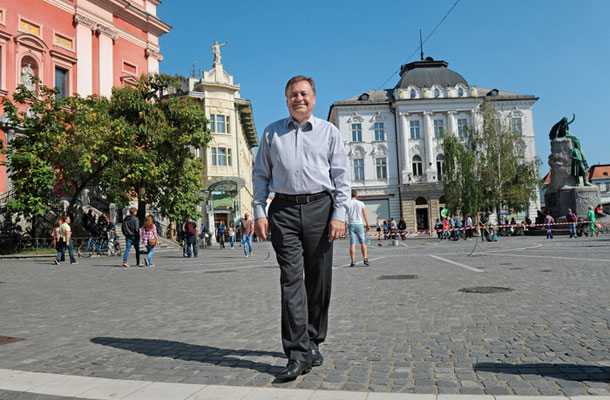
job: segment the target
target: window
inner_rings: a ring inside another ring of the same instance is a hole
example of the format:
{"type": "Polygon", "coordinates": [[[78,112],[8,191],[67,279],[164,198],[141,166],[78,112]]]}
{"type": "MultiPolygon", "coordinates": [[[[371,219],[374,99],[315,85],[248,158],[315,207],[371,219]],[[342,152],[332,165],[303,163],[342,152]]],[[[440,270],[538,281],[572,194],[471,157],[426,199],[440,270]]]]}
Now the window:
{"type": "Polygon", "coordinates": [[[226,133],[229,134],[230,134],[231,130],[230,132],[230,117],[228,116],[226,116],[226,133]]]}
{"type": "Polygon", "coordinates": [[[384,123],[380,122],[374,124],[375,138],[376,141],[385,141],[384,123]]]}
{"type": "Polygon", "coordinates": [[[211,148],[212,161],[212,165],[214,166],[218,165],[217,162],[217,149],[215,148],[211,148]]]}
{"type": "Polygon", "coordinates": [[[435,138],[438,139],[442,139],[444,136],[444,121],[442,120],[434,120],[434,130],[435,138]]]}
{"type": "Polygon", "coordinates": [[[230,133],[230,120],[228,116],[211,114],[210,117],[210,131],[213,133],[230,133]]]}
{"type": "Polygon", "coordinates": [[[437,173],[437,178],[439,181],[442,180],[445,171],[444,170],[444,156],[441,154],[439,154],[436,159],[437,173]]]}
{"type": "Polygon", "coordinates": [[[227,157],[228,165],[231,166],[232,166],[232,149],[228,148],[227,151],[227,157]]]}
{"type": "Polygon", "coordinates": [[[212,114],[210,116],[210,130],[213,134],[215,131],[215,116],[216,115],[212,114]]]}
{"type": "Polygon", "coordinates": [[[420,139],[420,132],[419,125],[419,121],[410,121],[410,133],[411,139],[420,139]]]}
{"type": "Polygon", "coordinates": [[[387,159],[385,158],[376,158],[376,167],[377,179],[387,179],[387,159]]]}
{"type": "Polygon", "coordinates": [[[55,87],[60,91],[56,95],[56,99],[58,100],[63,98],[68,97],[68,71],[64,69],[56,67],[55,70],[55,87]]]}
{"type": "Polygon", "coordinates": [[[440,95],[440,93],[439,89],[435,89],[434,92],[434,97],[439,97],[440,95]]]}
{"type": "Polygon", "coordinates": [[[600,183],[599,185],[600,191],[604,191],[603,192],[607,191],[607,184],[605,183],[600,183]]]}
{"type": "Polygon", "coordinates": [[[364,160],[362,159],[354,159],[353,162],[353,172],[354,178],[352,178],[356,181],[360,181],[364,180],[364,160]]]}
{"type": "Polygon", "coordinates": [[[459,88],[458,91],[458,96],[461,97],[463,96],[464,92],[462,88],[459,88]]]}
{"type": "Polygon", "coordinates": [[[468,132],[467,127],[468,129],[467,123],[467,119],[459,119],[457,120],[458,126],[458,136],[462,138],[464,138],[468,137],[468,132]]]}
{"type": "Polygon", "coordinates": [[[219,133],[225,133],[225,116],[223,115],[217,115],[216,118],[216,132],[219,133]]]}
{"type": "Polygon", "coordinates": [[[521,135],[522,133],[522,123],[521,118],[511,118],[511,129],[513,133],[521,135]]]}
{"type": "Polygon", "coordinates": [[[422,168],[423,165],[421,157],[417,155],[415,155],[412,159],[412,163],[413,175],[416,176],[421,176],[423,175],[422,168]]]}
{"type": "Polygon", "coordinates": [[[355,123],[357,124],[352,124],[352,141],[355,142],[362,142],[362,125],[359,123],[355,123]]]}
{"type": "Polygon", "coordinates": [[[415,90],[412,89],[410,93],[410,96],[413,100],[416,96],[416,94],[415,90]]]}
{"type": "Polygon", "coordinates": [[[226,166],[227,164],[227,158],[226,149],[224,148],[218,148],[218,165],[221,166],[226,166]]]}

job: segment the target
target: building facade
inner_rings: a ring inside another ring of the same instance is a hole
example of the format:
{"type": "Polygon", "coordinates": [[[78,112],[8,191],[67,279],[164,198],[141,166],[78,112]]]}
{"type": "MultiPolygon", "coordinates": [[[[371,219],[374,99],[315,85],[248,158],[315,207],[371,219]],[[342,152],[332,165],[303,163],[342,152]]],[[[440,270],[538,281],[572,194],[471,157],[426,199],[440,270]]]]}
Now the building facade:
{"type": "Polygon", "coordinates": [[[610,164],[598,164],[590,167],[588,173],[588,178],[591,184],[598,186],[600,190],[602,204],[606,212],[610,212],[610,164]]]}
{"type": "Polygon", "coordinates": [[[236,222],[248,213],[252,216],[251,202],[253,198],[252,169],[254,161],[254,148],[258,146],[258,140],[253,118],[251,101],[240,97],[240,85],[235,83],[233,76],[226,72],[221,62],[220,45],[216,42],[211,46],[214,54],[214,62],[211,70],[203,71],[200,78],[190,77],[191,78],[178,77],[182,84],[182,93],[199,100],[206,113],[209,123],[212,139],[206,148],[196,149],[197,156],[203,156],[206,167],[204,174],[206,201],[202,208],[203,219],[208,227],[215,227],[222,220],[227,227],[231,221],[236,222]]]}
{"type": "MultiPolygon", "coordinates": [[[[369,221],[405,218],[408,229],[426,230],[432,228],[444,205],[442,179],[444,164],[442,141],[445,135],[467,138],[469,127],[481,127],[482,121],[478,111],[481,104],[487,100],[493,104],[500,122],[510,127],[521,135],[520,144],[522,158],[527,161],[536,160],[533,118],[533,104],[539,99],[534,96],[517,94],[470,85],[461,75],[447,68],[448,62],[428,59],[402,65],[399,83],[392,89],[367,91],[332,105],[329,112],[329,120],[339,128],[350,158],[353,188],[358,190],[370,216],[369,221]]],[[[539,201],[533,201],[528,212],[534,215],[539,206],[539,201]]]]}
{"type": "MultiPolygon", "coordinates": [[[[32,75],[38,77],[42,85],[60,88],[59,96],[69,96],[75,93],[85,96],[92,94],[110,97],[112,88],[134,83],[142,73],[158,73],[161,56],[158,38],[172,28],[156,16],[156,7],[160,4],[160,0],[20,0],[3,2],[0,6],[0,97],[10,96],[21,82],[35,89],[35,84],[30,83],[32,75]]],[[[10,190],[10,183],[7,179],[5,167],[0,167],[0,195],[10,190]]],[[[0,138],[5,145],[13,133],[4,127],[4,117],[0,122],[0,138]]]]}

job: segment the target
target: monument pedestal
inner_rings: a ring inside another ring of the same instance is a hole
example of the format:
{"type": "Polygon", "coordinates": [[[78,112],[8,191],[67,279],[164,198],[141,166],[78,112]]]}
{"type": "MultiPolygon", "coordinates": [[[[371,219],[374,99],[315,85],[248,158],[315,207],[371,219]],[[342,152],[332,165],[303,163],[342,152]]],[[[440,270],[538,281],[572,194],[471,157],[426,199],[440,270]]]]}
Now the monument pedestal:
{"type": "Polygon", "coordinates": [[[564,186],[554,191],[548,191],[545,195],[545,200],[546,208],[550,209],[553,216],[558,217],[566,215],[569,208],[578,216],[586,217],[589,206],[596,206],[601,203],[600,189],[595,185],[589,186],[564,186]]]}

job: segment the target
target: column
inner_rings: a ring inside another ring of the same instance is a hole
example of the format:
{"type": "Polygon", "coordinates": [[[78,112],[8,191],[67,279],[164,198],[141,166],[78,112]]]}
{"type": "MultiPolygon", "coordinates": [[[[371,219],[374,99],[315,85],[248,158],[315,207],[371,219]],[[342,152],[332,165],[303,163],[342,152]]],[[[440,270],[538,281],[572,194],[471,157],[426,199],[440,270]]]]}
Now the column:
{"type": "Polygon", "coordinates": [[[451,136],[457,136],[457,126],[456,117],[457,111],[453,110],[449,110],[451,111],[448,111],[448,130],[447,134],[451,136]]]}
{"type": "Polygon", "coordinates": [[[404,113],[400,112],[400,128],[401,132],[402,154],[401,160],[402,158],[401,180],[403,184],[409,181],[409,175],[411,172],[411,166],[409,150],[409,138],[408,117],[408,113],[404,113]]]}
{"type": "Polygon", "coordinates": [[[78,62],[77,67],[76,88],[77,93],[83,97],[92,94],[92,67],[92,30],[97,29],[97,24],[87,17],[78,14],[73,18],[77,24],[76,29],[76,50],[78,62]]]}
{"type": "Polygon", "coordinates": [[[426,147],[425,152],[426,154],[424,162],[425,178],[427,182],[431,182],[436,181],[436,166],[434,156],[434,143],[433,141],[434,131],[432,119],[432,113],[429,111],[423,111],[424,119],[424,124],[425,146],[426,147]]]}
{"type": "Polygon", "coordinates": [[[101,34],[99,38],[99,85],[100,95],[110,98],[113,84],[113,39],[107,35],[101,34]]]}

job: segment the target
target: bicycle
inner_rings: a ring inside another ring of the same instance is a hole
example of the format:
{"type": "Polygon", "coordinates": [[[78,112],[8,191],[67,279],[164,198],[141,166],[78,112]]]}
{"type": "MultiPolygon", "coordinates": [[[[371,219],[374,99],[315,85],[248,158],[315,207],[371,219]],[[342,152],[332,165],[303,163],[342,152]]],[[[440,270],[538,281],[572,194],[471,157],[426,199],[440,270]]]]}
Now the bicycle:
{"type": "Polygon", "coordinates": [[[106,255],[120,255],[120,246],[118,241],[114,240],[110,242],[101,237],[90,237],[88,241],[81,244],[78,249],[78,257],[90,257],[95,254],[106,255]]]}

